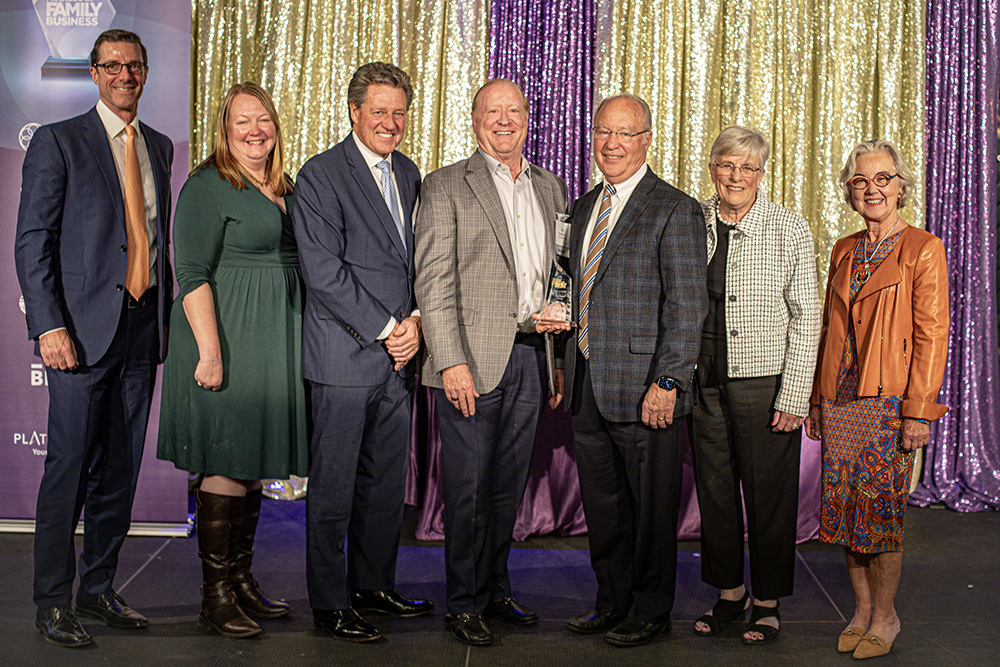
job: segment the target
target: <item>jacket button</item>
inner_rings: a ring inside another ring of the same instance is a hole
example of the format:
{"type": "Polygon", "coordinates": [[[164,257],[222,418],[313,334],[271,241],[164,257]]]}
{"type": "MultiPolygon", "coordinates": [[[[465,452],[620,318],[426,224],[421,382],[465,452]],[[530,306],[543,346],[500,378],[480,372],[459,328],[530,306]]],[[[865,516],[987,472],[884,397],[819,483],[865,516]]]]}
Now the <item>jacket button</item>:
{"type": "Polygon", "coordinates": [[[731,295],[733,294],[729,295],[729,301],[731,302],[735,302],[737,299],[736,295],[731,295]]]}
{"type": "Polygon", "coordinates": [[[116,290],[118,291],[122,291],[123,289],[123,285],[121,284],[117,284],[116,286],[116,290]]]}
{"type": "Polygon", "coordinates": [[[731,336],[735,337],[738,336],[738,331],[734,329],[734,330],[731,331],[731,336]]]}
{"type": "Polygon", "coordinates": [[[401,319],[405,319],[407,317],[407,313],[404,311],[400,311],[399,316],[401,319]]]}
{"type": "Polygon", "coordinates": [[[734,373],[738,373],[740,369],[738,365],[734,365],[732,369],[734,373]]]}
{"type": "Polygon", "coordinates": [[[122,252],[127,252],[127,246],[126,244],[122,244],[120,248],[122,252]]]}

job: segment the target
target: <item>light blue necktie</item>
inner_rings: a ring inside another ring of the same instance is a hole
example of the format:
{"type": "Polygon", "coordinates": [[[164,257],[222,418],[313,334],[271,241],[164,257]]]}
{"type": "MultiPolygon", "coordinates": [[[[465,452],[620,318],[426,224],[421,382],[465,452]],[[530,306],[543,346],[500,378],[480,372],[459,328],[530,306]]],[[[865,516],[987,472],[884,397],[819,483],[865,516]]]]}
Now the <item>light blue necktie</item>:
{"type": "Polygon", "coordinates": [[[376,165],[381,170],[381,188],[382,194],[396,227],[404,248],[406,248],[406,243],[404,227],[401,220],[396,200],[395,188],[394,188],[390,171],[390,165],[388,160],[383,160],[376,165]]]}

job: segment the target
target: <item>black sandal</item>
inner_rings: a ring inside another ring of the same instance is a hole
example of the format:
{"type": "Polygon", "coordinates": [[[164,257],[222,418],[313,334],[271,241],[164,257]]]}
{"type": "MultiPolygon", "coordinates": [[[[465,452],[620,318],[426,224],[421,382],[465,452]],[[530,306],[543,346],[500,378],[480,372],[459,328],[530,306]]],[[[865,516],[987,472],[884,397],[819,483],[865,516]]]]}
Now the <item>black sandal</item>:
{"type": "Polygon", "coordinates": [[[737,601],[725,600],[720,597],[713,606],[712,613],[701,616],[695,623],[703,623],[709,626],[709,631],[700,631],[695,628],[694,633],[700,636],[712,636],[721,632],[725,627],[744,614],[750,591],[746,591],[741,599],[737,601]]]}
{"type": "Polygon", "coordinates": [[[761,634],[762,639],[749,639],[745,637],[741,637],[742,643],[746,645],[758,645],[774,643],[777,640],[780,628],[757,623],[758,620],[769,617],[775,617],[780,624],[779,602],[775,607],[765,607],[754,604],[749,623],[745,629],[744,634],[748,632],[756,632],[761,634]]]}

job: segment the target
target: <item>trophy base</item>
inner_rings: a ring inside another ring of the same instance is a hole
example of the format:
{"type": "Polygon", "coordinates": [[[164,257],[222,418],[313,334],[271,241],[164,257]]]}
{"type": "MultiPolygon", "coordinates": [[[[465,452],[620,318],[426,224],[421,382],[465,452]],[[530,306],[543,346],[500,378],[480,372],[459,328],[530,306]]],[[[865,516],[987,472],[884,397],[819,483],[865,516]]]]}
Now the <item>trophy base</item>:
{"type": "Polygon", "coordinates": [[[41,67],[41,74],[42,78],[74,78],[84,76],[89,76],[89,71],[91,64],[89,59],[58,59],[50,56],[41,67]]]}

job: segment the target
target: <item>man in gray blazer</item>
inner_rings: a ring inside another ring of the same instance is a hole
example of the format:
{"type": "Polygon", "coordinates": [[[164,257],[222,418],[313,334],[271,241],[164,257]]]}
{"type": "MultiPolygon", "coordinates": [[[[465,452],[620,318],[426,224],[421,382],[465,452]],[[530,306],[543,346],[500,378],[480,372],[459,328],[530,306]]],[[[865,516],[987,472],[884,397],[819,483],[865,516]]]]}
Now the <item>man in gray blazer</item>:
{"type": "MultiPolygon", "coordinates": [[[[448,609],[445,623],[458,640],[474,645],[488,645],[493,638],[483,616],[518,625],[536,624],[538,616],[512,599],[507,562],[516,514],[524,492],[547,385],[544,339],[534,329],[531,315],[540,311],[553,259],[556,218],[567,210],[566,184],[551,173],[529,163],[521,154],[527,131],[528,103],[519,86],[498,78],[485,84],[474,97],[472,118],[479,149],[469,158],[429,174],[424,181],[416,226],[416,296],[421,309],[427,351],[421,381],[434,389],[441,437],[448,609]]],[[[561,401],[562,371],[555,372],[556,393],[548,400],[553,407],[561,401]]]]}
{"type": "Polygon", "coordinates": [[[702,210],[695,200],[658,178],[645,163],[651,140],[651,117],[648,105],[639,97],[623,95],[604,100],[597,108],[594,123],[594,158],[605,180],[574,203],[571,215],[570,262],[573,275],[575,331],[566,347],[566,386],[571,406],[581,492],[588,529],[592,564],[599,585],[593,610],[567,622],[568,630],[582,634],[603,633],[607,643],[623,647],[644,644],[669,628],[676,573],[676,535],[681,486],[683,416],[692,411],[692,379],[707,309],[705,231],[702,210]]]}
{"type": "Polygon", "coordinates": [[[357,69],[347,89],[352,131],[342,142],[309,160],[297,174],[293,221],[307,297],[303,319],[303,374],[310,383],[314,426],[307,503],[307,584],[315,624],[339,639],[356,642],[377,640],[382,633],[357,612],[409,617],[431,612],[431,601],[407,599],[395,589],[396,559],[403,507],[410,432],[414,363],[409,363],[420,346],[420,318],[413,299],[413,236],[410,222],[419,191],[420,173],[412,161],[396,150],[402,139],[413,92],[408,74],[393,65],[375,62],[357,69]]]}

